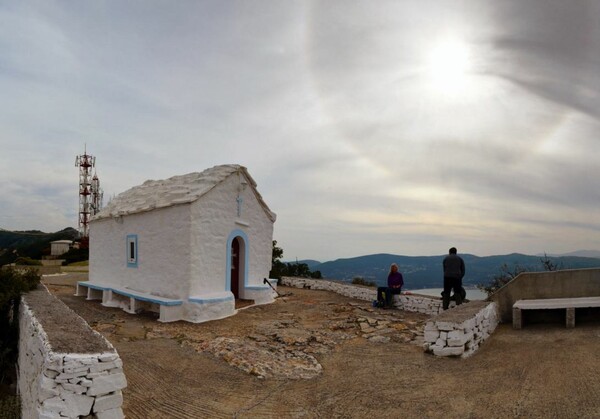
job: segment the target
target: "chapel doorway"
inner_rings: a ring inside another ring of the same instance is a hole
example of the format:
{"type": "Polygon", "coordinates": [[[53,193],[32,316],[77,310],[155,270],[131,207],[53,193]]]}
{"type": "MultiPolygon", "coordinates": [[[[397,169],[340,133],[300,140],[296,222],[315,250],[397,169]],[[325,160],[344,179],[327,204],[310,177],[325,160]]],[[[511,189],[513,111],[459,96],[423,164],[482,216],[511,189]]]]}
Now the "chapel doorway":
{"type": "Polygon", "coordinates": [[[240,246],[239,237],[235,237],[232,242],[231,249],[231,291],[234,295],[235,299],[239,299],[239,281],[241,276],[240,255],[240,246]]]}

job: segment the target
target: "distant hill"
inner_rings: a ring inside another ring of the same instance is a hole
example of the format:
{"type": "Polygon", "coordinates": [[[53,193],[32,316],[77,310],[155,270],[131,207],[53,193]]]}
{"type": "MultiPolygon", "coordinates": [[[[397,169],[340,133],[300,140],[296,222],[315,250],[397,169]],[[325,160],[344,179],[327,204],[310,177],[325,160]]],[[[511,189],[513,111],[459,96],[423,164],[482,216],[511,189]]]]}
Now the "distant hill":
{"type": "Polygon", "coordinates": [[[0,229],[0,265],[11,263],[19,256],[25,256],[36,259],[40,259],[43,254],[49,254],[50,242],[57,240],[75,240],[78,236],[78,231],[73,228],[69,227],[60,231],[52,233],[46,233],[38,230],[18,231],[11,231],[0,229]]]}
{"type": "Polygon", "coordinates": [[[311,271],[313,271],[313,267],[320,265],[322,262],[315,260],[308,259],[304,260],[286,262],[287,263],[302,263],[306,264],[311,271]]]}
{"type": "Polygon", "coordinates": [[[600,251],[596,250],[578,250],[573,252],[562,254],[553,254],[551,255],[555,257],[570,256],[582,257],[593,258],[600,258],[600,251]]]}
{"type": "MultiPolygon", "coordinates": [[[[417,257],[387,254],[375,254],[326,262],[313,266],[311,270],[320,270],[324,278],[338,279],[350,282],[354,277],[359,276],[382,285],[386,283],[389,267],[393,262],[398,264],[405,280],[405,289],[413,289],[441,287],[443,282],[442,261],[446,255],[417,257]]],[[[467,254],[461,254],[466,264],[466,273],[463,283],[467,285],[487,284],[499,273],[502,265],[507,264],[510,270],[517,265],[526,268],[530,271],[543,271],[540,256],[534,256],[514,253],[513,254],[483,257],[467,254]]],[[[562,269],[574,269],[600,267],[600,258],[593,258],[573,256],[549,257],[549,259],[562,269]]]]}

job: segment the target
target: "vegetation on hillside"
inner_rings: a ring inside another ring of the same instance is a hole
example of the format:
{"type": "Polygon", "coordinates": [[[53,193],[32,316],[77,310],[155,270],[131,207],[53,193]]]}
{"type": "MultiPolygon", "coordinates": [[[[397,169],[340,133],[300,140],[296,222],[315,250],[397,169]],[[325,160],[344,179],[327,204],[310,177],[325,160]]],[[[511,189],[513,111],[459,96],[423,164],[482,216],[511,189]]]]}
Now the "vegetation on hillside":
{"type": "Polygon", "coordinates": [[[320,271],[311,271],[306,263],[286,263],[281,261],[283,254],[283,249],[277,246],[277,241],[273,240],[272,261],[272,268],[269,274],[270,278],[279,279],[283,276],[314,278],[322,278],[320,271]]]}
{"type": "Polygon", "coordinates": [[[39,275],[32,269],[23,269],[2,268],[0,272],[0,413],[9,414],[18,410],[18,400],[14,394],[8,394],[6,390],[8,385],[16,383],[16,364],[18,357],[18,340],[19,336],[18,323],[18,313],[20,298],[22,294],[36,288],[40,280],[39,275]]]}
{"type": "Polygon", "coordinates": [[[12,231],[0,230],[0,266],[7,264],[14,263],[17,258],[22,257],[26,257],[37,260],[41,259],[43,255],[50,255],[50,242],[58,240],[73,240],[78,238],[78,231],[70,227],[54,233],[45,233],[37,230],[23,231],[12,231]]]}

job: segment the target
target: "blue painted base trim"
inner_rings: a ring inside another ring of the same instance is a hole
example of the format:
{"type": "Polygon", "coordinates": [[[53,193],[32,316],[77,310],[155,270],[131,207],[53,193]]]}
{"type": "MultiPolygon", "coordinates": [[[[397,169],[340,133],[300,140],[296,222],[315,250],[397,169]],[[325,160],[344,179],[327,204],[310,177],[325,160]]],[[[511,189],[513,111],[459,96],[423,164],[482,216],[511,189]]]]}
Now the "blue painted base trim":
{"type": "Polygon", "coordinates": [[[270,287],[261,285],[256,285],[258,286],[246,286],[245,289],[250,290],[254,290],[259,291],[268,290],[272,289],[270,287]]]}
{"type": "Polygon", "coordinates": [[[234,297],[232,296],[228,296],[230,297],[226,297],[204,298],[189,298],[189,303],[206,304],[217,303],[230,301],[234,301],[234,297]]]}

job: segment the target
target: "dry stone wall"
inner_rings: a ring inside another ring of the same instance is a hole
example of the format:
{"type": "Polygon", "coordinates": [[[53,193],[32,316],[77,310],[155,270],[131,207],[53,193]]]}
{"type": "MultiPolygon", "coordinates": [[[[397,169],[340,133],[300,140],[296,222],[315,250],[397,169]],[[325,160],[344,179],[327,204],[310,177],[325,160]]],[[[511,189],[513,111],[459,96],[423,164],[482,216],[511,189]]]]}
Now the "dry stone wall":
{"type": "Polygon", "coordinates": [[[123,398],[121,390],[126,387],[126,379],[122,367],[122,362],[117,352],[107,340],[88,326],[84,321],[61,302],[52,296],[43,288],[32,292],[23,297],[20,307],[19,368],[18,385],[22,403],[22,418],[33,419],[80,418],[115,419],[124,418],[121,407],[123,398]]]}
{"type": "MultiPolygon", "coordinates": [[[[377,295],[376,289],[372,287],[368,287],[328,280],[293,277],[282,277],[279,284],[293,287],[331,291],[352,298],[369,301],[375,300],[377,295]]],[[[426,296],[404,292],[403,294],[394,296],[393,303],[396,308],[407,311],[416,312],[432,315],[437,315],[443,311],[441,298],[426,296]]],[[[451,301],[450,308],[454,307],[455,303],[451,301]]]]}
{"type": "MultiPolygon", "coordinates": [[[[499,315],[496,303],[483,301],[474,301],[458,306],[453,302],[450,303],[450,310],[443,311],[441,298],[420,295],[407,292],[394,297],[394,303],[395,307],[402,310],[423,313],[432,316],[426,324],[424,331],[424,351],[439,356],[454,356],[467,357],[473,354],[479,347],[492,333],[498,324],[499,315]]],[[[376,289],[333,281],[292,277],[282,277],[280,284],[292,287],[332,291],[348,297],[369,301],[376,299],[376,289]]]]}
{"type": "Polygon", "coordinates": [[[473,354],[479,347],[492,333],[498,324],[498,310],[495,302],[475,301],[458,307],[431,318],[426,324],[424,330],[424,350],[438,356],[454,356],[467,357],[473,354]]]}

